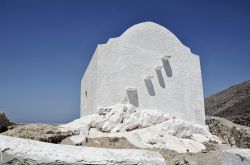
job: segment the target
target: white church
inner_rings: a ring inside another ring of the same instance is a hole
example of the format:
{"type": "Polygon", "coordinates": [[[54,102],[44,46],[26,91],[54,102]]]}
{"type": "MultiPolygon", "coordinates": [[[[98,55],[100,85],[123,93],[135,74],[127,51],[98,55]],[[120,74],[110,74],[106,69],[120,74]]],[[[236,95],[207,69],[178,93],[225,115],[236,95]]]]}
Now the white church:
{"type": "Polygon", "coordinates": [[[152,22],[144,22],[133,26],[128,29],[119,37],[109,39],[107,43],[98,45],[83,77],[81,81],[81,116],[97,113],[99,108],[121,103],[130,104],[140,109],[157,109],[179,118],[195,123],[204,125],[205,121],[204,102],[202,81],[199,56],[192,53],[188,47],[184,46],[178,38],[174,34],[164,27],[152,22]]]}

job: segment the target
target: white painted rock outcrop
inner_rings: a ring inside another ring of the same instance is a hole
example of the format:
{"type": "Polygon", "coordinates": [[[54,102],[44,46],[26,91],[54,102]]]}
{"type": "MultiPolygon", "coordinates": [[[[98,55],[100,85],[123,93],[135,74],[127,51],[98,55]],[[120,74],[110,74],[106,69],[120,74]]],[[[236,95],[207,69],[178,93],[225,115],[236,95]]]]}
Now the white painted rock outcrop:
{"type": "Polygon", "coordinates": [[[222,165],[249,165],[250,163],[250,149],[233,149],[231,150],[227,150],[223,152],[222,153],[222,165]]]}
{"type": "Polygon", "coordinates": [[[54,144],[42,142],[26,139],[11,137],[0,135],[0,147],[1,151],[18,157],[27,158],[38,161],[50,163],[57,162],[69,163],[92,164],[101,164],[114,165],[118,164],[125,165],[131,164],[146,165],[165,165],[165,161],[163,157],[158,153],[154,151],[149,150],[131,149],[110,149],[89,147],[77,146],[57,144],[54,144]]]}
{"type": "Polygon", "coordinates": [[[153,148],[174,150],[181,153],[190,152],[199,152],[206,148],[204,142],[212,141],[221,142],[218,138],[210,134],[207,127],[171,117],[167,114],[157,110],[139,110],[130,105],[123,104],[119,104],[110,107],[100,108],[99,113],[81,118],[67,124],[61,126],[61,131],[66,132],[73,132],[80,135],[71,137],[71,139],[75,144],[84,143],[86,137],[94,138],[95,137],[124,137],[132,144],[140,148],[153,148]]]}

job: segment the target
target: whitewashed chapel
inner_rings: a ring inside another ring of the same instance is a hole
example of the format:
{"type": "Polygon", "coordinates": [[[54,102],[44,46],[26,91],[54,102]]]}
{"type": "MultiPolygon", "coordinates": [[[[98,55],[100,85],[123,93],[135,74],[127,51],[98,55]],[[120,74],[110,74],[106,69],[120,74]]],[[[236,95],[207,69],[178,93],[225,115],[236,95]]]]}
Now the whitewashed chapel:
{"type": "Polygon", "coordinates": [[[120,37],[112,38],[105,44],[98,45],[85,73],[81,82],[81,116],[92,114],[97,112],[99,107],[109,106],[120,103],[130,104],[140,109],[157,109],[179,118],[199,124],[205,124],[204,100],[199,56],[192,53],[189,48],[183,45],[174,34],[164,27],[152,22],[144,22],[131,27],[123,33],[120,37]]]}

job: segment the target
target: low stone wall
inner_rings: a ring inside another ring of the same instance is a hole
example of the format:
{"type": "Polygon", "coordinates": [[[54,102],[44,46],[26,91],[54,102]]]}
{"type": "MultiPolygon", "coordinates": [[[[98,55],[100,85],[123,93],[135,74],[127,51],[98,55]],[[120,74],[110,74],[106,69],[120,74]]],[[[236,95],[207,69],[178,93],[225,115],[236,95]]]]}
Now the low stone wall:
{"type": "Polygon", "coordinates": [[[223,152],[222,153],[222,165],[249,165],[250,163],[250,149],[235,149],[231,150],[227,150],[223,152]]]}
{"type": "Polygon", "coordinates": [[[207,116],[206,119],[206,123],[208,126],[211,133],[223,139],[224,141],[232,146],[236,146],[242,148],[250,148],[250,127],[243,126],[241,125],[235,124],[225,119],[219,117],[215,117],[207,116]]]}

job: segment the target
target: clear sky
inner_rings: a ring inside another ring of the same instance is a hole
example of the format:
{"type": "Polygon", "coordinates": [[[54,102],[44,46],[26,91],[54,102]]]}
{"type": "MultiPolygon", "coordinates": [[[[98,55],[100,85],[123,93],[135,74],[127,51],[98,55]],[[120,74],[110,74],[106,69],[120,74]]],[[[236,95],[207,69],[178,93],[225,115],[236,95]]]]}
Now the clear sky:
{"type": "Polygon", "coordinates": [[[250,79],[250,0],[227,0],[223,1],[213,0],[166,0],[162,1],[152,0],[116,0],[112,1],[76,0],[0,0],[0,111],[4,111],[13,122],[52,122],[59,123],[68,122],[79,117],[80,105],[80,81],[98,43],[105,43],[109,38],[118,36],[131,26],[144,21],[153,21],[166,27],[176,35],[186,46],[190,47],[193,53],[200,55],[205,97],[232,85],[250,79]]]}

